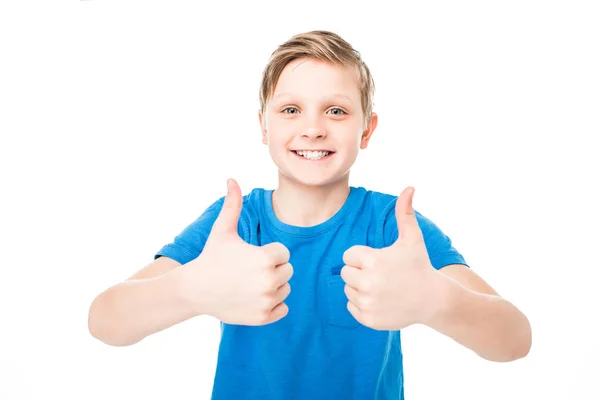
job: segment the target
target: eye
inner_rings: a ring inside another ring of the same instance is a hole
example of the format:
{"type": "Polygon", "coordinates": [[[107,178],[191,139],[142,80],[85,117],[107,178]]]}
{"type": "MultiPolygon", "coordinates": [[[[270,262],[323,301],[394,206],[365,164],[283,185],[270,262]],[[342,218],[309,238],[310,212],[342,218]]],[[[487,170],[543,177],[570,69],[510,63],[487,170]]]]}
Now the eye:
{"type": "Polygon", "coordinates": [[[337,110],[338,112],[332,114],[335,115],[343,115],[347,113],[343,110],[339,108],[333,108],[329,111],[332,111],[337,110]]]}
{"type": "Polygon", "coordinates": [[[288,110],[292,110],[299,111],[294,107],[287,107],[281,111],[285,114],[293,114],[295,113],[287,112],[285,111],[288,110]]]}

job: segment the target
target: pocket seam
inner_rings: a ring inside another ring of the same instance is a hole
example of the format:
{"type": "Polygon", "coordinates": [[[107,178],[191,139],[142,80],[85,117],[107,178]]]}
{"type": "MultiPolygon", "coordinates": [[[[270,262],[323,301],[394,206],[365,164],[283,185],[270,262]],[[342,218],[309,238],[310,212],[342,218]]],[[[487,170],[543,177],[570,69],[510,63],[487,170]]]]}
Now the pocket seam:
{"type": "Polygon", "coordinates": [[[327,311],[327,321],[328,325],[345,329],[356,329],[360,324],[348,310],[347,307],[348,300],[343,290],[344,282],[340,275],[331,275],[326,277],[326,289],[327,311]],[[339,292],[334,291],[337,286],[342,286],[342,297],[345,301],[343,310],[335,306],[340,302],[339,292]],[[336,319],[342,321],[336,323],[336,319]]]}

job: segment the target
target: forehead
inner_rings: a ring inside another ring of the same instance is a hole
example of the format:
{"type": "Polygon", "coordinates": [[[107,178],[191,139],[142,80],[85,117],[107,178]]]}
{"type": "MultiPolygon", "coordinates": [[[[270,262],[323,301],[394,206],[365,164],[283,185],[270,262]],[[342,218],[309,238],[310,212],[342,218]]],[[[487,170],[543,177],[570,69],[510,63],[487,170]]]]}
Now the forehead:
{"type": "Polygon", "coordinates": [[[357,72],[355,68],[332,63],[325,61],[306,58],[302,58],[293,61],[286,65],[279,78],[273,94],[273,100],[288,96],[319,97],[329,95],[336,95],[348,97],[350,100],[360,102],[360,92],[357,72]]]}

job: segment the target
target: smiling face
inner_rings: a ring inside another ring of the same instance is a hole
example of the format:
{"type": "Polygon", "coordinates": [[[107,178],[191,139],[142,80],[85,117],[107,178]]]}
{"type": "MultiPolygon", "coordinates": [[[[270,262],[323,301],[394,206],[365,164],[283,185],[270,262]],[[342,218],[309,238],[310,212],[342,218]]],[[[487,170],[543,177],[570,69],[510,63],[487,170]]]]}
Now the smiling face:
{"type": "Polygon", "coordinates": [[[306,185],[315,186],[327,185],[348,178],[348,172],[356,160],[359,150],[367,147],[370,138],[377,124],[377,115],[373,113],[369,125],[365,128],[365,118],[361,104],[361,94],[358,83],[358,76],[354,69],[314,59],[302,58],[290,62],[283,70],[277,82],[273,95],[266,105],[264,115],[259,111],[259,118],[263,134],[263,143],[268,146],[272,158],[279,170],[280,177],[306,185]]]}

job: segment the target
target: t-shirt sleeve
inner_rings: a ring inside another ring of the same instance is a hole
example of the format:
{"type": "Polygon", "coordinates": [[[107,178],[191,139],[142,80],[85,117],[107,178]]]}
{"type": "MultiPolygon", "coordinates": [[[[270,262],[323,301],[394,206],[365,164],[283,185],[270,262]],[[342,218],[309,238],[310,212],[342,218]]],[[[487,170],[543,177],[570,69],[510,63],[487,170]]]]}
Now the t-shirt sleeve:
{"type": "Polygon", "coordinates": [[[186,264],[199,256],[205,245],[213,225],[217,218],[221,210],[224,203],[225,197],[222,197],[211,205],[193,222],[186,227],[176,236],[172,242],[165,245],[154,255],[154,260],[162,256],[166,256],[175,260],[182,264],[186,264]]]}
{"type": "MultiPolygon", "coordinates": [[[[462,264],[469,267],[463,256],[454,247],[450,238],[432,221],[415,210],[415,214],[419,225],[421,229],[426,247],[432,266],[438,270],[445,266],[452,264],[462,264]]],[[[394,207],[390,206],[388,216],[384,228],[384,242],[386,247],[394,243],[398,237],[398,230],[395,213],[395,200],[394,207]]]]}

